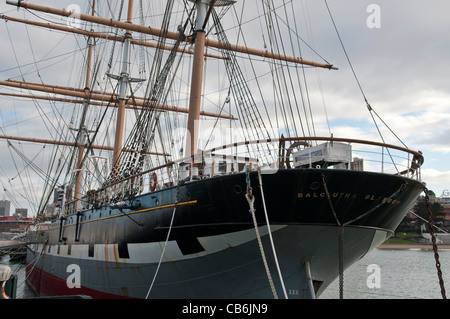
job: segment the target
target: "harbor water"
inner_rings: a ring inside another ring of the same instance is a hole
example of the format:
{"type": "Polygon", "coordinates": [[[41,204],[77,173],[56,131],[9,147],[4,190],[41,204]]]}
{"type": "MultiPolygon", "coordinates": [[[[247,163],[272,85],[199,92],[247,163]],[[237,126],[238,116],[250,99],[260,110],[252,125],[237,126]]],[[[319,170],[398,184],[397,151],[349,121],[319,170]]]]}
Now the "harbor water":
{"type": "Polygon", "coordinates": [[[10,267],[13,274],[17,274],[17,284],[16,299],[24,299],[28,298],[35,297],[35,295],[30,286],[26,283],[25,264],[21,262],[12,261],[9,255],[5,255],[0,257],[0,265],[6,265],[10,267]]]}
{"type": "MultiPolygon", "coordinates": [[[[344,271],[343,296],[344,299],[442,299],[441,290],[436,267],[436,263],[433,250],[411,249],[375,249],[344,271]]],[[[450,249],[443,249],[438,251],[441,270],[445,288],[450,289],[450,249]]],[[[339,279],[336,279],[320,297],[320,299],[334,299],[339,298],[339,279]]]]}
{"type": "MultiPolygon", "coordinates": [[[[434,252],[431,250],[409,249],[392,250],[388,249],[375,249],[353,265],[344,272],[343,294],[344,299],[442,299],[441,292],[435,263],[434,252]]],[[[0,263],[9,265],[14,273],[18,274],[17,299],[34,297],[33,293],[25,281],[25,264],[11,262],[8,256],[2,256],[0,263]]],[[[450,249],[439,250],[439,259],[441,264],[442,276],[446,287],[450,292],[450,254],[450,249]]],[[[337,278],[320,297],[320,299],[339,299],[339,281],[337,278]]]]}

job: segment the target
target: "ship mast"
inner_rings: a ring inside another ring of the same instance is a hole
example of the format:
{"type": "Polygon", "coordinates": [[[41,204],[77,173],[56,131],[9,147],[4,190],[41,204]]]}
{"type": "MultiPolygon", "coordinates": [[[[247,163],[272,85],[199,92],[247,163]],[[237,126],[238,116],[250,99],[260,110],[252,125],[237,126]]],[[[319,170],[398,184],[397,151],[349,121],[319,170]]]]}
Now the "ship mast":
{"type": "MultiPolygon", "coordinates": [[[[195,43],[192,69],[191,84],[189,107],[189,111],[187,128],[188,134],[186,142],[186,152],[185,156],[192,156],[197,152],[198,146],[198,127],[200,116],[200,111],[202,91],[203,73],[204,61],[205,55],[206,35],[205,28],[211,12],[216,4],[217,0],[190,0],[196,3],[197,8],[197,12],[194,31],[195,43]]],[[[235,1],[219,1],[221,6],[231,5],[235,1]]]]}
{"type": "MultiPolygon", "coordinates": [[[[124,125],[124,121],[126,98],[127,87],[130,79],[129,74],[130,43],[132,38],[131,31],[127,29],[125,35],[125,39],[123,48],[122,67],[120,76],[118,77],[119,83],[119,100],[117,112],[116,130],[115,135],[113,155],[113,165],[112,169],[117,170],[120,165],[120,155],[122,151],[123,135],[124,125]]],[[[127,23],[131,24],[132,20],[133,0],[129,0],[128,5],[127,23]]]]}
{"type": "MultiPolygon", "coordinates": [[[[75,210],[77,210],[78,205],[79,201],[81,186],[82,169],[83,163],[83,156],[85,148],[86,133],[86,129],[84,124],[85,112],[83,112],[83,118],[79,129],[78,138],[77,145],[78,143],[78,154],[76,174],[75,186],[74,190],[75,210]]],[[[88,50],[87,65],[86,70],[85,85],[85,89],[86,93],[90,93],[90,82],[92,58],[93,42],[89,37],[88,42],[89,47],[88,50]]],[[[83,106],[85,111],[89,105],[89,98],[85,98],[83,102],[83,106]]],[[[94,0],[92,6],[92,17],[95,13],[95,0],[94,0]]]]}
{"type": "MultiPolygon", "coordinates": [[[[132,24],[132,13],[133,1],[129,0],[127,21],[123,22],[80,13],[77,18],[81,20],[122,29],[125,30],[125,36],[120,39],[114,36],[90,31],[77,30],[64,27],[1,16],[6,21],[10,20],[70,32],[79,33],[89,36],[124,42],[122,67],[120,75],[107,75],[118,80],[120,90],[117,104],[112,107],[118,107],[112,170],[116,170],[120,163],[120,153],[127,150],[123,149],[124,112],[125,108],[135,108],[144,107],[144,100],[138,97],[134,97],[132,106],[128,104],[127,87],[130,83],[141,79],[134,79],[129,76],[129,63],[130,47],[132,43],[140,45],[155,46],[145,42],[138,42],[132,39],[131,32],[138,32],[160,37],[178,40],[179,34],[175,32],[169,32],[165,33],[161,30],[140,25],[132,24]]],[[[200,115],[229,119],[234,117],[210,112],[200,111],[203,63],[206,55],[204,51],[205,47],[212,47],[224,50],[224,43],[206,38],[205,27],[213,7],[231,5],[236,1],[230,0],[189,0],[197,5],[197,15],[194,35],[187,37],[183,40],[190,43],[195,40],[195,47],[189,110],[174,106],[154,104],[155,109],[161,111],[173,111],[189,113],[188,130],[191,136],[186,143],[186,155],[193,155],[197,150],[196,124],[200,115]]],[[[78,90],[73,88],[20,81],[0,81],[0,86],[7,86],[68,96],[82,98],[92,105],[103,105],[104,101],[117,102],[117,96],[111,93],[92,91],[89,87],[89,61],[86,77],[86,90],[78,90]]],[[[300,57],[292,57],[270,52],[232,44],[226,44],[226,49],[245,54],[297,64],[300,64],[329,69],[335,69],[332,64],[307,61],[300,57]]],[[[72,12],[33,4],[27,2],[14,0],[6,0],[7,4],[28,9],[67,17],[71,16],[72,12]]],[[[80,137],[77,141],[79,146],[87,147],[80,137]]],[[[44,97],[49,100],[68,100],[55,97],[44,97]]],[[[41,96],[31,95],[28,97],[45,99],[41,96]]],[[[89,50],[93,49],[90,43],[89,50]]]]}
{"type": "Polygon", "coordinates": [[[193,156],[197,151],[197,143],[198,123],[200,110],[202,89],[204,58],[204,53],[206,34],[204,30],[204,23],[207,16],[207,12],[209,0],[196,0],[197,9],[197,13],[195,27],[195,42],[193,63],[192,70],[191,86],[188,121],[187,127],[188,133],[186,144],[186,156],[193,156]]]}

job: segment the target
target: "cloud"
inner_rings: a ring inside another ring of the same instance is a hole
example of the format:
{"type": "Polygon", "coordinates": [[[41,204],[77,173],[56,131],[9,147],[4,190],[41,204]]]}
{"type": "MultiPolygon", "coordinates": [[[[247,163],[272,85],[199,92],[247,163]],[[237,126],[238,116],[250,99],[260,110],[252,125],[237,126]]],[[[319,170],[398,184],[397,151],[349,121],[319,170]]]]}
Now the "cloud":
{"type": "Polygon", "coordinates": [[[431,168],[423,168],[422,171],[422,179],[426,184],[428,189],[435,191],[436,195],[440,196],[444,190],[450,189],[450,170],[445,171],[441,171],[431,168]]]}

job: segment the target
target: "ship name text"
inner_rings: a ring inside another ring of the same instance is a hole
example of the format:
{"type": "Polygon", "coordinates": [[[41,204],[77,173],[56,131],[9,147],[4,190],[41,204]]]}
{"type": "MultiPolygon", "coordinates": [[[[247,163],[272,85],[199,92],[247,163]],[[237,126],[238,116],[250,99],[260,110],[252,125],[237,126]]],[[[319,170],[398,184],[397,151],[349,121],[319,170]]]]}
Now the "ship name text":
{"type": "MultiPolygon", "coordinates": [[[[358,198],[362,198],[365,200],[373,201],[384,202],[388,204],[397,205],[402,201],[394,199],[378,195],[372,194],[366,194],[362,195],[354,193],[333,192],[328,195],[332,199],[347,199],[354,200],[358,198]]],[[[327,198],[326,192],[297,192],[297,198],[302,199],[314,199],[327,198]]]]}

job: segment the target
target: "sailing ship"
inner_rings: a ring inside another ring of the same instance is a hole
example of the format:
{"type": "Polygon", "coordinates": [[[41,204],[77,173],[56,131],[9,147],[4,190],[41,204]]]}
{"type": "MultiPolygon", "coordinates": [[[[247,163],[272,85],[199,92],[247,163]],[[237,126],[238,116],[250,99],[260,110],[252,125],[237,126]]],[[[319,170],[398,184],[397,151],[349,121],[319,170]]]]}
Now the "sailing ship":
{"type": "MultiPolygon", "coordinates": [[[[73,115],[64,113],[68,108],[54,108],[52,112],[66,119],[48,128],[59,133],[49,139],[3,135],[12,149],[16,140],[55,146],[55,152],[46,151],[55,160],[45,180],[35,226],[28,232],[27,280],[39,295],[46,296],[82,294],[98,298],[317,298],[347,268],[389,237],[424,188],[420,174],[423,157],[421,153],[402,146],[352,138],[317,135],[313,124],[312,111],[305,81],[309,71],[323,69],[338,73],[332,64],[300,58],[303,43],[298,34],[292,2],[276,5],[269,1],[243,6],[240,14],[233,0],[145,1],[89,2],[89,11],[85,15],[77,9],[57,9],[21,1],[7,1],[8,3],[33,13],[36,19],[29,20],[3,15],[6,25],[23,24],[73,35],[83,52],[78,86],[68,87],[49,81],[3,80],[4,95],[75,107],[73,115]],[[243,36],[245,11],[258,12],[265,48],[257,49],[250,46],[253,35],[243,36]],[[144,24],[148,16],[159,22],[159,28],[144,24]],[[227,36],[232,30],[237,43],[232,43],[227,36]],[[227,25],[233,20],[238,22],[238,28],[227,25]],[[50,219],[46,213],[49,207],[54,209],[50,219]],[[147,75],[146,64],[152,66],[147,75]]],[[[24,160],[26,166],[32,166],[32,160],[24,160]]]]}

